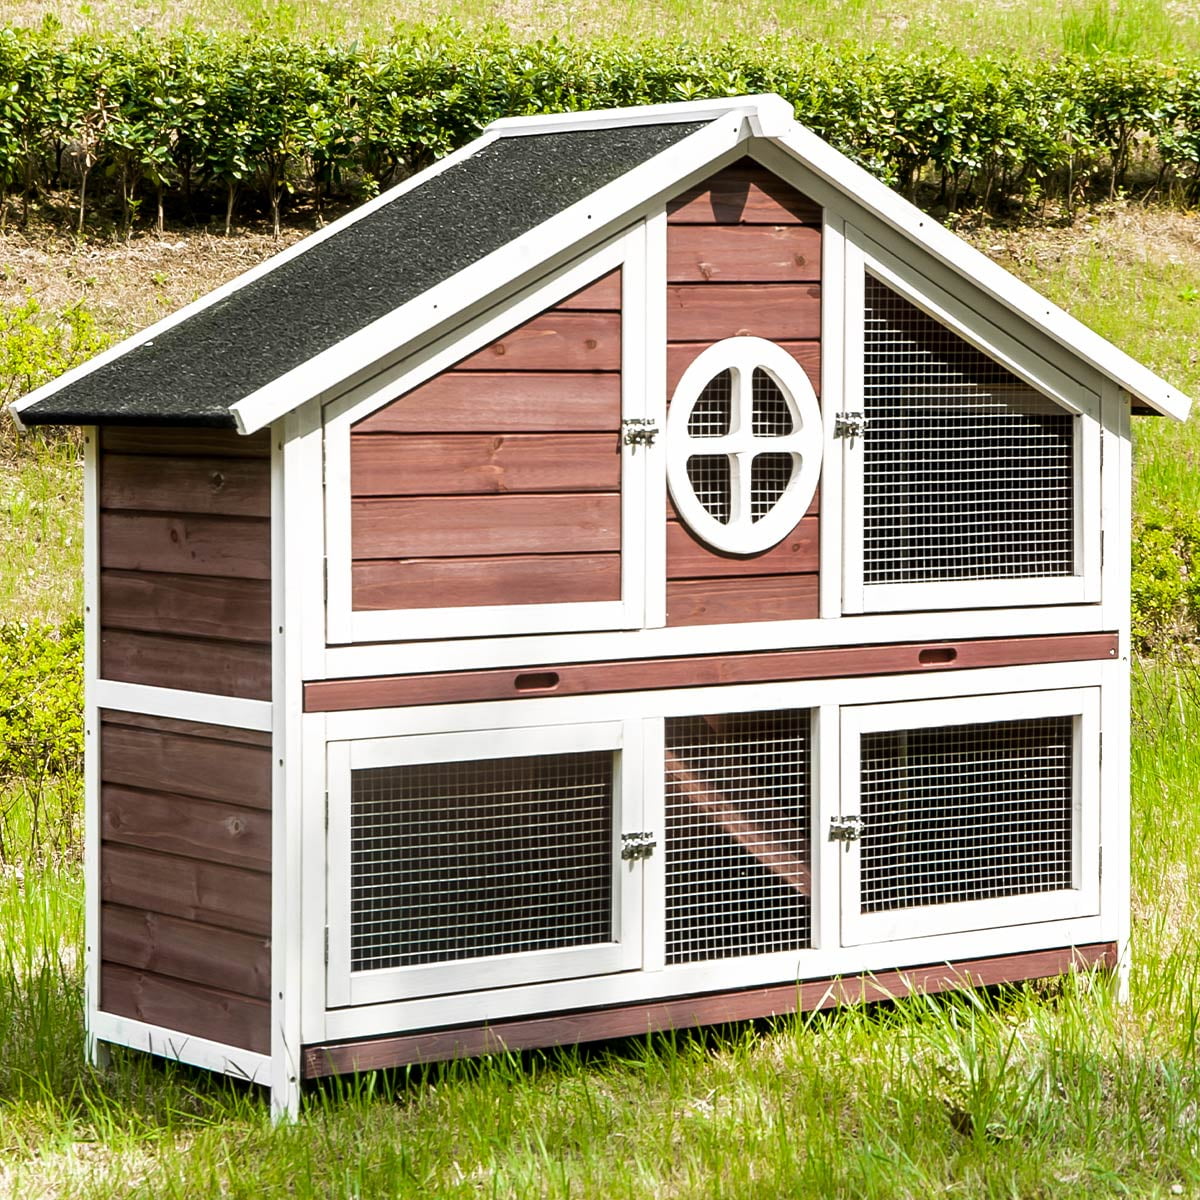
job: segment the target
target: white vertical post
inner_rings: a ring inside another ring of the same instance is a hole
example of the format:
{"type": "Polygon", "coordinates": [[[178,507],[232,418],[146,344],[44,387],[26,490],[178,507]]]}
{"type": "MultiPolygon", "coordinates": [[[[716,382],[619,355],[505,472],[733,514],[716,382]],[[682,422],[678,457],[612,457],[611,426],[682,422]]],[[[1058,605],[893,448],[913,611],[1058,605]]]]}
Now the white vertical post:
{"type": "Polygon", "coordinates": [[[821,300],[820,404],[824,436],[819,522],[820,532],[819,616],[824,619],[838,619],[842,614],[843,498],[841,443],[835,437],[835,416],[846,407],[845,392],[846,364],[842,347],[848,317],[845,297],[846,269],[844,221],[830,217],[827,211],[822,233],[821,300]]]}
{"type": "Polygon", "coordinates": [[[841,812],[840,770],[840,709],[835,703],[818,706],[813,712],[812,767],[813,786],[811,848],[812,946],[817,949],[836,949],[840,944],[840,845],[829,841],[828,834],[833,818],[841,812]]]}

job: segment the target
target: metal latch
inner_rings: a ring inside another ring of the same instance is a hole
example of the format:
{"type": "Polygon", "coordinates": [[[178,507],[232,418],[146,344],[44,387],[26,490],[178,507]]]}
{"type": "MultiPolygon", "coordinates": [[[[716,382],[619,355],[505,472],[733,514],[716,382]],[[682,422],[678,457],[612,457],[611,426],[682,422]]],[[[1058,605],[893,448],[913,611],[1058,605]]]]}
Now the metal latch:
{"type": "Polygon", "coordinates": [[[852,440],[864,435],[868,420],[863,412],[842,412],[835,415],[835,421],[834,434],[835,438],[848,438],[852,440]]]}
{"type": "Polygon", "coordinates": [[[856,815],[831,817],[829,837],[831,841],[851,842],[859,840],[864,832],[865,824],[862,818],[856,815]]]}
{"type": "Polygon", "coordinates": [[[622,860],[636,860],[649,858],[657,844],[654,833],[642,831],[623,834],[621,856],[622,860]]]}
{"type": "Polygon", "coordinates": [[[623,437],[623,444],[631,446],[635,449],[639,445],[652,446],[659,432],[657,425],[653,419],[647,418],[630,418],[622,421],[623,437]]]}

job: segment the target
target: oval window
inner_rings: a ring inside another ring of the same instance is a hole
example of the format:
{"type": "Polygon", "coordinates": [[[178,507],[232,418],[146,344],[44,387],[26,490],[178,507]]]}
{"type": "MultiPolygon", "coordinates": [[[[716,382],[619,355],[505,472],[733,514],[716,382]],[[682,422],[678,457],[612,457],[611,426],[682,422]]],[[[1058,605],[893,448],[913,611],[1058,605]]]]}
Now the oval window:
{"type": "Polygon", "coordinates": [[[671,399],[666,438],[668,484],[676,510],[695,535],[716,549],[739,555],[759,554],[782,540],[802,518],[814,495],[819,477],[823,438],[816,394],[802,368],[784,348],[757,337],[737,337],[721,341],[705,349],[685,371],[671,399]]]}

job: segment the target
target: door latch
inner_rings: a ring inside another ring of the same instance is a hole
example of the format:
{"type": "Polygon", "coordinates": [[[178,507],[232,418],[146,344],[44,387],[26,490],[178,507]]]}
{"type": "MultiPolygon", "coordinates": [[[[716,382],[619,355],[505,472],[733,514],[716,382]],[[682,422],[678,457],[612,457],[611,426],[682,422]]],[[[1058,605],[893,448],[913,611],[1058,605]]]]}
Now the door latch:
{"type": "Polygon", "coordinates": [[[829,837],[831,841],[854,842],[861,838],[865,828],[865,823],[861,817],[856,815],[847,815],[831,817],[829,837]]]}
{"type": "Polygon", "coordinates": [[[859,412],[843,412],[835,414],[834,438],[847,438],[853,440],[864,435],[867,424],[867,419],[865,413],[859,412]]]}
{"type": "Polygon", "coordinates": [[[623,834],[622,839],[621,859],[630,861],[649,858],[657,844],[654,833],[642,831],[623,834]]]}
{"type": "Polygon", "coordinates": [[[637,445],[652,446],[659,432],[657,425],[653,419],[647,418],[630,418],[622,421],[623,436],[622,440],[623,444],[633,447],[635,452],[637,445]]]}

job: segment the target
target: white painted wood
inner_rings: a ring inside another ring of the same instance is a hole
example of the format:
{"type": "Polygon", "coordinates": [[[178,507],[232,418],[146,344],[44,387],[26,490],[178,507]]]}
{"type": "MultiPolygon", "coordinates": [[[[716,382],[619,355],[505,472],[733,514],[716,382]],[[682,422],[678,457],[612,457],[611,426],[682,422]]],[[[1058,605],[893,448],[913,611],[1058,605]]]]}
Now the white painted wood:
{"type": "MultiPolygon", "coordinates": [[[[864,441],[862,437],[839,439],[841,452],[829,455],[840,465],[842,518],[840,528],[822,524],[830,540],[841,539],[842,594],[843,612],[855,615],[864,611],[863,582],[863,530],[864,526],[863,473],[864,441]]],[[[865,257],[849,226],[844,226],[845,240],[843,252],[845,276],[842,282],[842,294],[840,360],[843,384],[843,412],[862,413],[864,408],[863,365],[864,361],[865,257]]],[[[827,353],[830,358],[840,351],[835,341],[827,353]]]]}
{"type": "Polygon", "coordinates": [[[642,874],[642,972],[657,972],[664,969],[666,952],[666,831],[665,796],[665,727],[662,718],[652,718],[630,723],[640,729],[642,738],[641,811],[637,828],[652,833],[658,841],[651,856],[638,864],[642,874]]]}
{"type": "Polygon", "coordinates": [[[1022,636],[1026,635],[1102,632],[1112,629],[1102,621],[1099,606],[962,610],[933,613],[889,613],[820,620],[739,623],[722,626],[690,626],[630,632],[575,634],[330,648],[324,675],[309,673],[307,679],[371,677],[506,667],[526,669],[536,665],[789,649],[1022,636]]]}
{"type": "MultiPolygon", "coordinates": [[[[640,260],[640,286],[643,297],[643,335],[641,342],[644,382],[643,413],[660,431],[667,428],[666,376],[667,372],[667,221],[665,207],[646,217],[643,225],[645,244],[640,260]]],[[[660,436],[645,450],[643,471],[644,509],[640,516],[630,508],[629,519],[640,519],[643,526],[644,547],[643,628],[660,628],[666,625],[666,521],[648,519],[648,514],[666,512],[666,459],[665,438],[660,436]]],[[[634,284],[636,263],[631,261],[627,269],[627,287],[634,284]]]]}
{"type": "Polygon", "coordinates": [[[327,887],[329,856],[326,822],[327,818],[327,728],[324,714],[305,714],[300,722],[301,752],[301,865],[302,893],[299,904],[301,927],[301,1032],[304,1043],[320,1041],[326,1037],[325,1023],[327,972],[325,961],[325,939],[329,918],[327,908],[327,887]]]}
{"type": "Polygon", "coordinates": [[[684,372],[672,398],[666,433],[667,479],[673,502],[682,520],[699,539],[719,550],[737,554],[756,554],[771,548],[792,531],[809,506],[818,484],[823,446],[822,424],[817,398],[805,372],[788,352],[778,345],[758,337],[738,336],[717,342],[700,352],[684,372]],[[755,518],[752,503],[752,459],[767,451],[792,454],[795,472],[782,495],[768,512],[755,518]],[[688,463],[695,456],[724,456],[729,463],[730,495],[726,520],[717,519],[703,504],[689,478],[688,463]],[[724,370],[731,374],[730,425],[725,435],[694,437],[689,430],[690,417],[709,383],[724,370]],[[753,428],[754,397],[753,376],[758,369],[764,371],[780,389],[794,424],[792,434],[767,437],[756,435],[753,428]]]}
{"type": "Polygon", "coordinates": [[[845,514],[841,441],[835,438],[836,414],[851,407],[845,391],[845,356],[844,341],[848,327],[845,319],[847,266],[844,221],[826,208],[822,234],[821,329],[821,407],[824,435],[823,463],[821,480],[820,531],[819,614],[824,619],[836,618],[842,614],[842,530],[847,519],[845,514]]]}
{"type": "Polygon", "coordinates": [[[93,1037],[107,1043],[129,1047],[173,1061],[211,1070],[251,1083],[269,1085],[271,1076],[271,1057],[266,1055],[155,1025],[105,1012],[98,1012],[94,1014],[93,1037]]]}
{"type": "Polygon", "coordinates": [[[319,397],[332,399],[347,378],[395,354],[399,347],[415,346],[458,325],[461,312],[484,296],[498,295],[518,281],[543,273],[550,262],[570,247],[581,248],[613,233],[628,223],[632,211],[676,185],[679,179],[745,143],[752,134],[748,123],[741,114],[719,118],[523,235],[305,363],[257,390],[232,406],[240,428],[249,433],[268,424],[300,402],[319,397]]]}
{"type": "Polygon", "coordinates": [[[265,732],[272,730],[272,702],[99,679],[95,683],[97,705],[101,708],[265,732]]]}
{"type": "Polygon", "coordinates": [[[947,934],[966,929],[1021,925],[1051,919],[1094,915],[1099,912],[1099,688],[1092,687],[847,707],[842,708],[842,813],[859,814],[861,738],[866,733],[1058,716],[1075,717],[1073,784],[1074,788],[1073,851],[1073,888],[986,900],[911,907],[875,913],[862,913],[860,902],[861,841],[846,843],[842,856],[842,943],[849,946],[866,942],[893,941],[905,936],[947,934]]]}
{"type": "Polygon", "coordinates": [[[108,1058],[98,1020],[101,964],[100,875],[101,828],[100,781],[100,705],[97,689],[100,637],[99,581],[99,429],[87,426],[83,431],[83,556],[84,578],[83,614],[84,740],[84,895],[85,913],[84,978],[85,1030],[88,1057],[94,1066],[105,1066],[108,1058]]]}
{"type": "Polygon", "coordinates": [[[483,628],[492,636],[539,632],[571,632],[599,628],[634,628],[642,626],[645,611],[646,477],[649,464],[659,462],[653,447],[622,446],[622,598],[618,601],[358,611],[352,605],[352,509],[350,475],[351,429],[356,422],[618,267],[623,270],[622,359],[622,409],[624,418],[647,416],[645,230],[639,225],[485,316],[468,329],[459,330],[393,372],[378,377],[338,398],[326,408],[326,471],[328,615],[327,628],[330,643],[377,642],[476,635],[483,628]]]}
{"type": "Polygon", "coordinates": [[[641,863],[621,860],[622,833],[641,831],[642,737],[641,723],[614,721],[563,726],[540,726],[330,743],[328,750],[328,935],[329,957],[327,994],[329,1006],[373,1004],[408,996],[461,992],[499,986],[516,986],[547,979],[587,976],[634,969],[641,964],[642,896],[641,863]],[[351,949],[351,772],[358,770],[432,762],[454,762],[608,750],[614,753],[614,780],[612,824],[613,924],[611,941],[395,968],[353,971],[351,949]]]}
{"type": "Polygon", "coordinates": [[[824,836],[832,820],[841,811],[841,794],[839,774],[840,750],[840,715],[837,705],[823,704],[814,708],[812,780],[813,801],[811,810],[812,944],[814,951],[835,948],[840,944],[840,921],[839,846],[824,836]]]}

